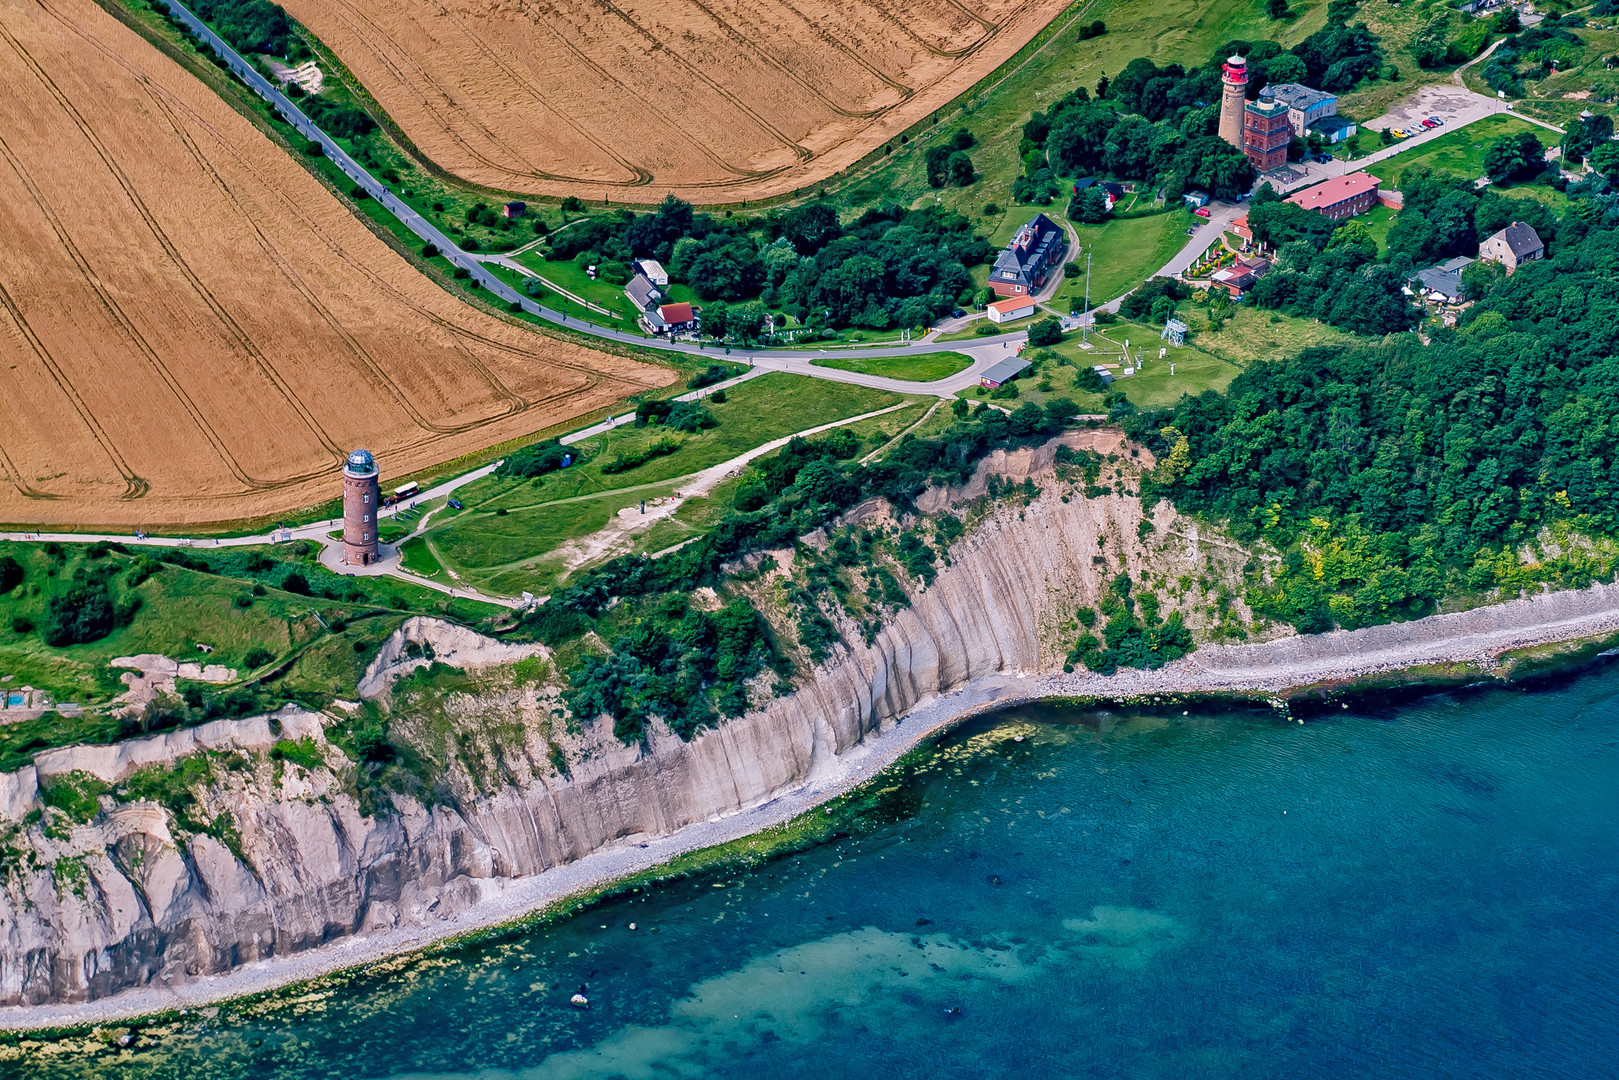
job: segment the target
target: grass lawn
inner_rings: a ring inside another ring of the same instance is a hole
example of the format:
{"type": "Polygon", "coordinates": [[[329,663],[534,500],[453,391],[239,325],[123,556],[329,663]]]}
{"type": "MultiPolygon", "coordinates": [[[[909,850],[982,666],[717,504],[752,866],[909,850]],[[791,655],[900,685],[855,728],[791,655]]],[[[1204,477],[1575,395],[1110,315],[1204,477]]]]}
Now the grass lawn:
{"type": "Polygon", "coordinates": [[[604,528],[618,511],[671,494],[675,484],[668,481],[649,490],[622,490],[511,515],[470,520],[467,526],[433,534],[443,559],[455,566],[459,578],[505,595],[516,595],[526,590],[540,594],[551,592],[567,570],[555,556],[556,548],[604,528]]]}
{"type": "Polygon", "coordinates": [[[541,276],[568,291],[619,315],[620,319],[611,319],[596,312],[586,312],[592,320],[622,329],[633,325],[638,316],[634,306],[623,293],[623,288],[599,279],[593,279],[571,260],[547,261],[537,250],[515,256],[515,261],[531,269],[541,276]]]}
{"type": "MultiPolygon", "coordinates": [[[[482,479],[456,492],[467,509],[454,521],[434,522],[427,534],[450,570],[501,594],[548,589],[557,571],[541,558],[559,545],[601,529],[619,509],[669,493],[673,480],[725,462],[765,443],[802,430],[908,401],[903,395],[784,373],[771,373],[730,388],[725,403],[708,405],[720,426],[698,433],[677,433],[661,427],[621,427],[575,444],[588,457],[583,464],[534,480],[482,479]],[[604,473],[601,466],[622,455],[631,455],[663,439],[680,443],[677,451],[621,473],[604,473]]],[[[408,567],[417,557],[424,573],[438,567],[419,537],[403,548],[408,567]]],[[[897,417],[876,418],[897,428],[897,417]]]]}
{"type": "Polygon", "coordinates": [[[1224,327],[1218,331],[1210,331],[1205,307],[1194,304],[1181,305],[1179,315],[1189,323],[1192,345],[1205,352],[1242,367],[1259,360],[1274,359],[1296,354],[1307,347],[1351,342],[1359,339],[1354,335],[1319,322],[1238,304],[1224,327]]]}
{"type": "Polygon", "coordinates": [[[1370,210],[1357,216],[1355,220],[1365,226],[1372,238],[1376,243],[1380,254],[1386,253],[1388,235],[1393,223],[1396,212],[1393,208],[1375,203],[1370,210]]]}
{"type": "Polygon", "coordinates": [[[405,569],[426,577],[443,577],[442,568],[423,536],[417,536],[406,542],[400,549],[401,562],[405,569]]]}
{"type": "MultiPolygon", "coordinates": [[[[1201,221],[1185,211],[1178,209],[1141,218],[1113,219],[1098,225],[1076,225],[1081,249],[1068,255],[1068,259],[1084,267],[1087,253],[1091,256],[1090,304],[1094,307],[1119,297],[1141,284],[1169,260],[1189,240],[1184,230],[1201,221]]],[[[1052,305],[1062,311],[1071,303],[1074,308],[1084,306],[1085,276],[1081,274],[1065,282],[1060,295],[1052,305]]]]}
{"type": "Polygon", "coordinates": [[[1372,168],[1396,187],[1406,170],[1419,165],[1468,179],[1476,179],[1484,175],[1484,157],[1489,144],[1503,135],[1527,132],[1535,133],[1544,142],[1555,142],[1557,134],[1508,114],[1494,114],[1407,152],[1403,152],[1372,168]]]}
{"type": "MultiPolygon", "coordinates": [[[[1110,391],[1126,393],[1133,404],[1146,409],[1171,406],[1184,394],[1196,395],[1207,390],[1223,390],[1239,372],[1241,367],[1191,344],[1176,348],[1160,341],[1157,329],[1134,323],[1121,323],[1101,328],[1090,335],[1091,350],[1080,349],[1080,335],[1071,335],[1052,351],[1076,365],[1088,367],[1100,364],[1108,365],[1115,378],[1110,391]],[[1144,365],[1135,375],[1123,376],[1125,340],[1129,340],[1131,360],[1138,354],[1147,359],[1144,365]],[[1168,350],[1165,359],[1157,358],[1160,347],[1168,350]]],[[[1067,392],[1080,406],[1100,410],[1100,395],[1079,395],[1071,390],[1067,392]]],[[[1060,383],[1064,378],[1051,374],[1051,382],[1060,383]]]]}
{"type": "Polygon", "coordinates": [[[834,356],[813,360],[812,365],[897,379],[929,382],[948,377],[971,365],[973,359],[961,353],[951,352],[936,352],[926,354],[868,358],[840,358],[834,356]]]}
{"type": "MultiPolygon", "coordinates": [[[[631,551],[655,553],[707,532],[731,509],[740,477],[723,481],[708,496],[689,498],[672,514],[636,535],[631,551]]],[[[849,424],[845,429],[859,436],[872,448],[880,447],[918,423],[933,404],[919,399],[915,407],[849,424]]],[[[952,418],[947,408],[936,408],[927,424],[914,429],[919,436],[938,430],[941,416],[946,423],[952,418]]]]}

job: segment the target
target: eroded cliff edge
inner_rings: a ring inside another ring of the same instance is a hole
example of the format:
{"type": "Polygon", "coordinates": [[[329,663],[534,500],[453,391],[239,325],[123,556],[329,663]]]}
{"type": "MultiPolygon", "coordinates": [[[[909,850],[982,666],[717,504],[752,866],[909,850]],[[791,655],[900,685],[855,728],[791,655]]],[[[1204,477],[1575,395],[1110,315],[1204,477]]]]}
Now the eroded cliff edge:
{"type": "Polygon", "coordinates": [[[346,706],[323,714],[295,708],[121,744],[50,751],[27,769],[0,777],[0,1005],[35,1005],[101,1000],[134,987],[179,987],[263,958],[286,957],[341,939],[446,923],[484,903],[504,885],[605,849],[635,844],[764,803],[838,767],[841,758],[928,698],[975,681],[1038,675],[1029,693],[1119,692],[1300,684],[1350,642],[1371,660],[1413,635],[1442,653],[1455,635],[1480,630],[1482,655],[1526,640],[1497,629],[1533,623],[1562,626],[1553,635],[1582,636],[1619,621],[1619,596],[1610,588],[1422,621],[1429,624],[1198,651],[1167,678],[1059,674],[1075,631],[1074,615],[1123,569],[1152,584],[1202,637],[1209,631],[1213,595],[1234,589],[1251,554],[1157,505],[1147,526],[1121,472],[1116,487],[1088,498],[1052,473],[1053,447],[993,457],[964,492],[934,493],[931,509],[969,506],[967,533],[948,550],[948,565],[866,645],[854,626],[841,627],[844,641],[798,690],[685,742],[656,727],[646,743],[627,747],[612,737],[610,722],[569,723],[559,705],[543,648],[507,649],[445,624],[415,619],[383,650],[361,689],[386,695],[394,678],[427,662],[422,645],[470,674],[464,687],[406,716],[407,735],[445,755],[447,795],[429,804],[398,794],[381,806],[355,785],[352,759],[327,738],[346,706]],[[101,793],[154,766],[171,769],[190,768],[194,806],[101,793]],[[99,801],[77,823],[43,807],[41,792],[77,783],[99,801]],[[990,476],[1041,478],[1040,488],[1000,499],[986,496],[990,476]]]}

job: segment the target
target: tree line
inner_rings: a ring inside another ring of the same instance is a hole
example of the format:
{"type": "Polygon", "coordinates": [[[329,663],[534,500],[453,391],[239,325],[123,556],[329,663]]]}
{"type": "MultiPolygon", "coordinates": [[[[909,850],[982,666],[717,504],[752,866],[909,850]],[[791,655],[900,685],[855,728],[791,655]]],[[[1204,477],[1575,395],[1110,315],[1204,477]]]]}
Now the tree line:
{"type": "Polygon", "coordinates": [[[694,212],[690,205],[671,196],[652,213],[640,214],[627,210],[580,220],[551,235],[548,257],[597,266],[598,275],[615,282],[628,281],[633,258],[654,258],[663,263],[672,280],[688,284],[704,302],[721,301],[743,307],[715,310],[711,328],[746,338],[756,335],[769,308],[781,310],[810,327],[880,328],[925,326],[972,297],[971,267],[986,261],[992,249],[964,217],[936,206],[908,210],[896,204],[872,208],[845,226],[832,206],[820,202],[757,217],[724,217],[694,212]]]}
{"type": "MultiPolygon", "coordinates": [[[[1545,580],[1579,586],[1618,570],[1611,551],[1578,537],[1614,538],[1619,526],[1619,199],[1601,195],[1581,200],[1560,225],[1552,257],[1486,279],[1458,328],[1437,328],[1426,346],[1413,335],[1304,351],[1295,357],[1252,364],[1223,394],[1208,392],[1166,410],[1141,413],[1115,402],[1118,418],[1166,461],[1143,490],[1144,497],[1169,496],[1181,510],[1223,518],[1243,541],[1269,540],[1286,558],[1250,598],[1259,612],[1310,632],[1427,614],[1446,595],[1545,580]]],[[[1456,191],[1437,184],[1438,198],[1418,195],[1442,233],[1419,242],[1443,245],[1448,232],[1475,229],[1488,194],[1466,215],[1453,203],[1437,211],[1456,191]]]]}

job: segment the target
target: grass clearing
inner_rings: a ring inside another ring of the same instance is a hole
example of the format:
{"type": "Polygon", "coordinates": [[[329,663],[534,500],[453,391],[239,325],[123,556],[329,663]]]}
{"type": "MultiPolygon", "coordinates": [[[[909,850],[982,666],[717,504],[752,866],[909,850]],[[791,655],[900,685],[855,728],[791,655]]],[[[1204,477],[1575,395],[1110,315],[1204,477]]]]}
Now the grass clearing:
{"type": "MultiPolygon", "coordinates": [[[[457,491],[466,508],[458,519],[440,524],[436,518],[424,537],[410,541],[403,549],[407,560],[426,557],[429,539],[447,573],[503,595],[549,591],[567,571],[552,555],[561,546],[603,529],[620,510],[672,494],[677,479],[726,462],[763,444],[806,429],[906,402],[900,394],[773,371],[729,389],[726,402],[707,404],[720,426],[697,433],[677,433],[657,425],[621,427],[575,444],[575,450],[588,456],[584,463],[534,480],[514,480],[490,476],[457,491]],[[664,439],[679,441],[680,449],[622,473],[604,474],[602,466],[618,457],[633,455],[664,439]]],[[[867,421],[896,431],[911,409],[867,421]]]]}
{"type": "Polygon", "coordinates": [[[1283,358],[1313,346],[1348,343],[1360,340],[1355,335],[1316,321],[1238,304],[1224,327],[1218,331],[1210,330],[1206,307],[1193,304],[1182,305],[1179,316],[1188,322],[1191,333],[1191,343],[1204,352],[1241,367],[1262,360],[1283,358]]]}
{"type": "MultiPolygon", "coordinates": [[[[1564,127],[1585,109],[1613,114],[1615,100],[1619,98],[1619,69],[1608,69],[1605,59],[1619,52],[1619,30],[1588,25],[1573,31],[1585,43],[1567,67],[1542,79],[1523,83],[1529,96],[1514,103],[1514,110],[1564,127]]],[[[1480,66],[1468,70],[1469,85],[1488,93],[1482,84],[1475,86],[1480,66]]],[[[1610,16],[1599,21],[1611,25],[1617,21],[1610,16]]]]}
{"type": "Polygon", "coordinates": [[[1495,114],[1481,119],[1463,128],[1453,131],[1418,148],[1398,155],[1385,164],[1380,163],[1381,168],[1389,174],[1388,181],[1397,185],[1405,172],[1415,166],[1424,166],[1436,171],[1469,179],[1484,177],[1484,157],[1490,143],[1503,135],[1530,132],[1540,137],[1543,143],[1555,143],[1557,134],[1516,117],[1505,114],[1495,114]]]}
{"type": "MultiPolygon", "coordinates": [[[[1083,272],[1087,253],[1092,257],[1089,297],[1093,308],[1118,297],[1140,285],[1168,261],[1188,240],[1185,230],[1202,221],[1184,210],[1176,210],[1140,218],[1112,219],[1098,225],[1078,225],[1074,227],[1079,237],[1079,249],[1069,253],[1068,260],[1076,262],[1083,272]]],[[[1082,272],[1065,282],[1060,295],[1051,302],[1059,309],[1084,307],[1085,278],[1082,272]]]]}
{"type": "Polygon", "coordinates": [[[1388,236],[1397,212],[1394,208],[1376,202],[1371,209],[1357,216],[1355,220],[1364,226],[1377,245],[1380,254],[1386,254],[1388,236]]]}
{"type": "MultiPolygon", "coordinates": [[[[302,543],[263,548],[174,550],[99,548],[91,546],[9,542],[0,545],[0,554],[16,559],[25,573],[20,585],[0,597],[0,693],[21,694],[24,687],[47,692],[56,707],[75,704],[87,710],[83,715],[50,714],[0,725],[0,770],[17,768],[42,749],[81,742],[106,743],[141,732],[140,722],[125,724],[97,710],[127,688],[109,662],[115,657],[149,653],[228,666],[244,678],[254,671],[271,680],[237,704],[259,712],[290,700],[320,706],[334,696],[352,695],[356,679],[385,637],[413,612],[430,613],[473,625],[500,612],[487,605],[455,598],[392,578],[338,578],[315,563],[313,546],[302,543]],[[133,614],[115,621],[103,636],[77,644],[50,646],[43,640],[51,598],[79,579],[81,570],[91,580],[105,579],[113,604],[133,614]],[[282,588],[289,570],[299,572],[307,582],[297,592],[282,588]],[[187,560],[189,565],[152,561],[158,553],[187,560]]],[[[209,711],[211,707],[156,719],[157,729],[242,713],[209,711]]],[[[206,695],[234,693],[228,685],[201,687],[206,695]]]]}
{"type": "MultiPolygon", "coordinates": [[[[1160,340],[1158,330],[1138,323],[1118,323],[1090,333],[1091,350],[1080,348],[1080,335],[1071,335],[1052,351],[1076,368],[1107,364],[1115,379],[1108,392],[1125,392],[1132,403],[1141,408],[1159,408],[1172,405],[1185,394],[1195,395],[1208,390],[1223,390],[1240,371],[1240,366],[1217,356],[1191,343],[1176,348],[1160,340]],[[1129,343],[1131,363],[1138,354],[1146,361],[1134,375],[1125,376],[1125,341],[1129,343]],[[1163,359],[1158,358],[1160,347],[1167,351],[1163,359]]],[[[1060,391],[1088,410],[1101,411],[1102,395],[1081,393],[1070,386],[1060,391]]],[[[1051,383],[1072,382],[1056,373],[1064,369],[1049,367],[1051,383]]]]}
{"type": "Polygon", "coordinates": [[[918,355],[912,354],[888,357],[844,358],[833,356],[813,360],[812,365],[877,376],[911,381],[930,382],[945,378],[969,367],[973,362],[971,357],[958,352],[936,352],[918,355]]]}

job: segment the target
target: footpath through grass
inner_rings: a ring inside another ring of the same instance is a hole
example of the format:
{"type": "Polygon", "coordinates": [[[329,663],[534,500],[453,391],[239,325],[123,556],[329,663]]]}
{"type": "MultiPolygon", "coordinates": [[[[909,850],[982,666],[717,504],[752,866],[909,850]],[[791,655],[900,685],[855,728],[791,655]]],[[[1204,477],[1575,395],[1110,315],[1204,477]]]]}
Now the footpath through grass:
{"type": "MultiPolygon", "coordinates": [[[[656,425],[621,427],[575,444],[571,449],[584,457],[583,463],[536,479],[524,480],[490,476],[457,491],[467,510],[451,521],[432,524],[427,533],[449,578],[508,595],[549,591],[565,574],[568,568],[546,557],[562,546],[601,530],[619,510],[670,495],[677,479],[719,465],[764,444],[799,431],[906,402],[904,395],[784,373],[771,373],[730,388],[723,403],[704,402],[719,426],[687,434],[656,425]],[[622,472],[606,473],[603,466],[617,459],[634,458],[661,441],[678,445],[674,451],[622,472]]],[[[415,558],[428,567],[425,542],[415,558]]]]}

